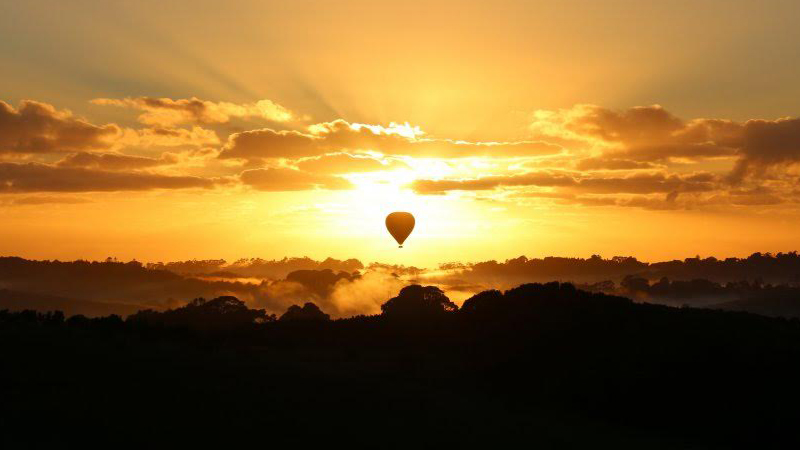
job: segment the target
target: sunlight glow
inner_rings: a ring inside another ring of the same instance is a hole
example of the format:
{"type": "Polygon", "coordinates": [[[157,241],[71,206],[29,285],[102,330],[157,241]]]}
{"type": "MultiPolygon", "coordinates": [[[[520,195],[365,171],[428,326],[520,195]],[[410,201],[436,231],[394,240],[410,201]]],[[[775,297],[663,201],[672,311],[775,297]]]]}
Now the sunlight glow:
{"type": "Polygon", "coordinates": [[[351,128],[358,131],[362,128],[367,128],[375,134],[378,135],[382,134],[387,135],[398,135],[410,139],[414,139],[425,135],[425,132],[418,126],[412,126],[407,122],[400,124],[391,121],[390,126],[386,127],[379,125],[374,125],[359,123],[351,124],[351,128]]]}

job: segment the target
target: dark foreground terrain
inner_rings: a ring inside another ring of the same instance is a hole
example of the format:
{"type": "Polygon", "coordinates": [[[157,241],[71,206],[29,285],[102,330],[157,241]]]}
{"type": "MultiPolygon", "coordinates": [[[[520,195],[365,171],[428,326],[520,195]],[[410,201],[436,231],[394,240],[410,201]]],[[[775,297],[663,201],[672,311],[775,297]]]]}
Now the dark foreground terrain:
{"type": "Polygon", "coordinates": [[[524,285],[505,293],[486,291],[457,308],[435,287],[410,286],[384,305],[382,315],[330,321],[312,305],[292,310],[279,321],[228,296],[174,310],[140,313],[123,320],[116,316],[93,319],[29,312],[0,314],[0,442],[8,448],[78,445],[100,442],[113,446],[137,444],[157,448],[170,444],[221,444],[233,448],[255,445],[278,448],[316,446],[448,448],[460,447],[617,448],[798,448],[800,437],[800,322],[741,313],[637,304],[623,298],[580,291],[568,284],[524,285]]]}

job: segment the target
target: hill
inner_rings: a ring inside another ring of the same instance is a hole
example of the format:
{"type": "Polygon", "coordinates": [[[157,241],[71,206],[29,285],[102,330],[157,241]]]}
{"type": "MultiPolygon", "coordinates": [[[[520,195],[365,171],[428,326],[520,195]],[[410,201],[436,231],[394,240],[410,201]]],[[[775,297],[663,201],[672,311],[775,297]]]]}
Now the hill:
{"type": "Polygon", "coordinates": [[[278,320],[231,297],[197,301],[170,311],[138,314],[124,321],[116,316],[93,319],[26,313],[0,313],[0,351],[4,356],[1,407],[5,441],[18,444],[20,437],[42,443],[84,440],[131,443],[204,441],[236,446],[253,441],[282,446],[319,444],[379,447],[500,446],[656,448],[795,448],[800,442],[796,427],[800,397],[800,322],[741,313],[635,303],[625,298],[578,290],[569,284],[527,284],[505,292],[487,291],[470,298],[459,309],[435,286],[409,286],[384,304],[382,315],[330,320],[323,314],[294,315],[295,320],[278,320]],[[26,429],[46,429],[48,433],[24,434],[26,429]]]}

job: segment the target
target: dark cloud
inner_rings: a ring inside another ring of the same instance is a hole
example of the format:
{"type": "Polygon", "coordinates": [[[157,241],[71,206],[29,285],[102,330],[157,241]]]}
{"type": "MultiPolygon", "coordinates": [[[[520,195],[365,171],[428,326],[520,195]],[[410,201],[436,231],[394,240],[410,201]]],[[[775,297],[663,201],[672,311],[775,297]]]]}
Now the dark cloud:
{"type": "Polygon", "coordinates": [[[568,199],[563,203],[571,203],[578,204],[586,206],[616,206],[618,203],[618,199],[611,197],[577,197],[568,199]]]}
{"type": "Polygon", "coordinates": [[[24,99],[17,110],[0,100],[0,153],[32,153],[69,152],[109,148],[121,134],[120,128],[113,124],[98,126],[73,116],[69,111],[59,111],[47,104],[24,99]]]}
{"type": "Polygon", "coordinates": [[[780,196],[780,194],[772,189],[762,186],[757,186],[757,187],[746,189],[733,189],[728,192],[728,198],[731,204],[743,206],[751,206],[772,205],[784,203],[785,199],[780,196]]]}
{"type": "Polygon", "coordinates": [[[403,162],[395,159],[390,159],[383,161],[372,157],[360,155],[353,155],[346,153],[335,153],[301,160],[295,163],[298,168],[302,170],[315,173],[336,174],[340,174],[358,172],[367,172],[384,171],[400,169],[409,169],[410,167],[403,162]]]}
{"type": "Polygon", "coordinates": [[[618,197],[614,196],[592,197],[577,197],[565,200],[565,203],[579,204],[585,206],[608,206],[631,207],[654,210],[669,210],[686,209],[694,205],[691,204],[681,204],[667,198],[641,195],[630,197],[618,197]]]}
{"type": "Polygon", "coordinates": [[[470,142],[405,136],[388,129],[355,125],[342,120],[313,125],[308,133],[267,129],[248,131],[231,135],[220,156],[222,158],[262,159],[279,158],[299,158],[317,156],[334,152],[354,152],[371,150],[393,155],[404,155],[422,157],[437,157],[448,158],[486,156],[528,156],[559,153],[563,150],[560,146],[539,141],[501,142],[470,142]]]}
{"type": "Polygon", "coordinates": [[[555,192],[526,192],[513,193],[509,198],[537,198],[552,199],[555,203],[565,205],[577,205],[594,207],[605,206],[634,207],[655,210],[689,209],[697,205],[697,201],[677,202],[678,192],[671,192],[665,195],[659,194],[638,194],[634,195],[626,194],[594,194],[578,195],[574,193],[561,191],[555,192]]]}
{"type": "Polygon", "coordinates": [[[80,192],[103,191],[135,191],[159,189],[210,188],[217,184],[218,180],[188,176],[173,176],[136,172],[121,172],[72,167],[61,167],[35,163],[0,163],[0,192],[14,193],[27,192],[80,192]]]}
{"type": "Polygon", "coordinates": [[[127,146],[142,147],[148,148],[153,147],[199,147],[220,144],[219,139],[214,131],[195,126],[190,129],[158,127],[140,129],[138,130],[126,129],[124,135],[120,140],[120,144],[127,146]]]}
{"type": "Polygon", "coordinates": [[[669,142],[665,143],[658,143],[646,145],[640,145],[632,146],[621,152],[608,152],[607,155],[611,156],[619,154],[620,156],[645,163],[648,162],[660,162],[680,159],[684,159],[690,161],[713,158],[735,156],[737,153],[737,148],[725,146],[712,142],[698,143],[688,143],[669,142]]]}
{"type": "Polygon", "coordinates": [[[119,170],[142,169],[175,163],[175,158],[166,157],[158,159],[146,157],[111,153],[97,153],[81,152],[68,155],[55,164],[59,167],[75,167],[110,170],[119,170]]]}
{"type": "Polygon", "coordinates": [[[660,166],[647,161],[637,161],[629,159],[609,158],[597,157],[581,159],[576,165],[576,169],[584,171],[601,170],[625,170],[648,169],[658,168],[660,166]]]}
{"type": "Polygon", "coordinates": [[[594,178],[583,178],[575,187],[581,191],[595,193],[626,193],[639,194],[685,192],[706,192],[715,190],[719,186],[714,182],[715,178],[712,174],[705,173],[690,175],[669,175],[661,173],[653,174],[636,174],[626,177],[594,178]]]}
{"type": "Polygon", "coordinates": [[[775,121],[761,120],[751,120],[745,123],[744,128],[743,145],[741,149],[741,158],[737,163],[732,173],[733,181],[739,181],[747,175],[758,174],[771,166],[791,164],[800,162],[800,119],[780,119],[775,121]]]}
{"type": "Polygon", "coordinates": [[[671,191],[673,192],[668,193],[665,199],[666,202],[675,202],[677,199],[680,193],[676,191],[671,191]]]}
{"type": "Polygon", "coordinates": [[[126,107],[144,111],[139,117],[139,121],[146,124],[168,126],[177,125],[185,123],[204,123],[208,124],[227,123],[233,118],[259,118],[276,122],[283,122],[293,119],[293,114],[289,110],[269,100],[264,99],[254,103],[240,104],[225,102],[215,102],[199,99],[195,97],[188,99],[179,99],[144,97],[117,99],[100,98],[92,100],[93,104],[126,107]]]}
{"type": "Polygon", "coordinates": [[[644,168],[653,162],[694,162],[717,158],[738,158],[727,179],[738,184],[749,177],[758,180],[781,175],[777,171],[800,162],[800,118],[786,118],[771,120],[754,119],[742,123],[724,119],[705,118],[683,121],[657,105],[631,108],[626,110],[616,111],[593,105],[579,105],[571,109],[537,115],[531,127],[539,135],[584,140],[591,143],[600,143],[605,152],[598,157],[583,159],[575,165],[579,170],[618,170],[644,168]]]}
{"type": "Polygon", "coordinates": [[[270,129],[262,129],[236,133],[230,136],[219,157],[221,158],[263,159],[276,158],[297,158],[313,156],[317,156],[333,149],[324,145],[323,138],[296,131],[277,131],[270,129]]]}
{"type": "Polygon", "coordinates": [[[659,105],[636,107],[621,111],[616,111],[593,105],[580,105],[580,114],[573,115],[566,125],[567,129],[580,135],[596,137],[608,141],[618,141],[627,143],[646,142],[651,142],[656,139],[669,137],[684,127],[683,121],[668,112],[659,105]]]}
{"type": "Polygon", "coordinates": [[[561,199],[567,199],[574,198],[575,194],[567,192],[561,191],[537,191],[525,190],[527,191],[513,193],[507,197],[512,198],[538,198],[561,199]]]}
{"type": "Polygon", "coordinates": [[[577,182],[573,177],[565,175],[545,173],[532,173],[516,175],[502,176],[492,176],[474,179],[458,180],[417,180],[411,183],[411,187],[416,193],[428,195],[433,194],[441,194],[447,191],[462,190],[472,191],[477,190],[490,190],[500,187],[523,186],[541,186],[545,187],[564,186],[574,186],[577,182]]]}
{"type": "Polygon", "coordinates": [[[582,178],[559,174],[541,173],[529,173],[518,175],[485,177],[476,179],[458,180],[417,180],[410,185],[414,191],[420,194],[440,194],[447,191],[460,190],[470,191],[477,190],[488,190],[500,187],[528,186],[557,187],[589,193],[632,193],[639,194],[681,192],[700,192],[711,191],[717,188],[715,175],[704,173],[680,176],[657,173],[634,174],[626,177],[582,178]]]}
{"type": "MultiPolygon", "coordinates": [[[[544,124],[536,122],[531,127],[545,135],[556,137],[587,140],[591,142],[601,142],[606,148],[600,160],[627,160],[640,163],[668,161],[675,159],[698,160],[736,155],[742,143],[742,125],[732,121],[720,119],[699,119],[684,121],[657,105],[636,107],[620,111],[612,110],[594,105],[578,105],[571,109],[544,116],[544,124]]],[[[586,162],[590,171],[597,160],[591,159],[586,162]]]]}
{"type": "Polygon", "coordinates": [[[264,191],[293,191],[319,189],[339,190],[350,189],[354,186],[346,179],[339,177],[321,174],[316,174],[288,168],[263,168],[257,169],[247,170],[241,173],[239,178],[241,182],[256,189],[264,191]]]}
{"type": "Polygon", "coordinates": [[[67,196],[32,196],[18,197],[14,195],[9,198],[7,203],[11,205],[32,205],[55,204],[72,204],[91,203],[92,201],[86,198],[67,196]]]}

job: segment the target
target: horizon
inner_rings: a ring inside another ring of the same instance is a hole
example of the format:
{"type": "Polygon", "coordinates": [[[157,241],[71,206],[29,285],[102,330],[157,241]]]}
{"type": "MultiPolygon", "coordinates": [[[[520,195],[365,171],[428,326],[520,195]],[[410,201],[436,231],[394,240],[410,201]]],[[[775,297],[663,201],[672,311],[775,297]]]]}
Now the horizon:
{"type": "Polygon", "coordinates": [[[711,258],[720,261],[732,259],[742,260],[754,255],[771,256],[797,254],[800,250],[786,250],[777,252],[767,251],[758,251],[743,255],[709,255],[697,254],[680,258],[653,260],[644,259],[632,254],[604,255],[595,253],[585,256],[561,255],[548,255],[534,256],[523,254],[506,258],[496,258],[476,260],[442,260],[432,266],[417,266],[413,264],[396,264],[378,260],[364,260],[354,257],[339,257],[329,256],[316,258],[308,255],[288,255],[272,258],[256,256],[251,256],[231,258],[218,258],[212,257],[206,258],[170,259],[149,260],[134,258],[127,259],[109,255],[102,258],[38,258],[12,254],[0,255],[0,258],[19,258],[32,261],[53,262],[115,262],[120,263],[137,262],[144,265],[153,264],[163,264],[189,262],[223,261],[224,264],[256,260],[267,262],[278,262],[286,260],[309,260],[317,263],[321,263],[327,260],[334,260],[340,262],[354,260],[362,264],[365,268],[372,264],[390,264],[395,266],[414,267],[425,270],[436,269],[445,264],[458,264],[471,265],[493,261],[502,263],[521,258],[529,260],[542,260],[550,258],[561,259],[576,259],[587,260],[595,256],[605,261],[610,261],[616,258],[632,258],[641,263],[652,264],[699,259],[703,260],[711,258]]]}
{"type": "Polygon", "coordinates": [[[800,0],[405,0],[0,0],[0,449],[49,447],[190,446],[297,448],[427,448],[800,449],[800,29],[800,0]]]}
{"type": "Polygon", "coordinates": [[[630,254],[649,260],[668,260],[691,254],[743,256],[761,251],[782,251],[800,241],[800,120],[797,107],[799,66],[795,50],[800,34],[791,18],[800,13],[797,2],[672,4],[586,1],[410,2],[399,5],[353,0],[331,4],[242,0],[226,5],[175,0],[156,9],[151,2],[55,3],[42,0],[6,4],[0,22],[0,62],[5,68],[0,96],[0,253],[31,258],[181,260],[257,254],[269,258],[300,254],[428,266],[439,261],[505,259],[521,254],[575,256],[630,254]],[[384,228],[384,217],[397,210],[413,213],[417,225],[400,251],[384,228]],[[742,61],[761,61],[769,70],[756,70],[742,61]]]}
{"type": "Polygon", "coordinates": [[[523,256],[503,261],[447,262],[434,267],[421,267],[336,259],[316,260],[304,257],[269,260],[251,259],[228,261],[222,259],[152,262],[115,260],[89,261],[32,260],[16,257],[0,257],[0,307],[12,309],[60,310],[70,314],[101,315],[113,312],[124,317],[143,310],[161,311],[187,307],[191,299],[233,296],[249,307],[279,315],[293,305],[309,303],[331,317],[338,318],[377,314],[381,305],[403,288],[412,285],[435,287],[456,307],[491,290],[507,291],[529,283],[568,282],[583,290],[626,297],[635,301],[676,306],[687,305],[720,309],[742,309],[772,316],[800,317],[800,309],[782,299],[800,294],[800,255],[796,252],[782,253],[755,253],[745,258],[687,258],[680,260],[648,262],[629,256],[578,258],[528,258],[523,256]]]}

